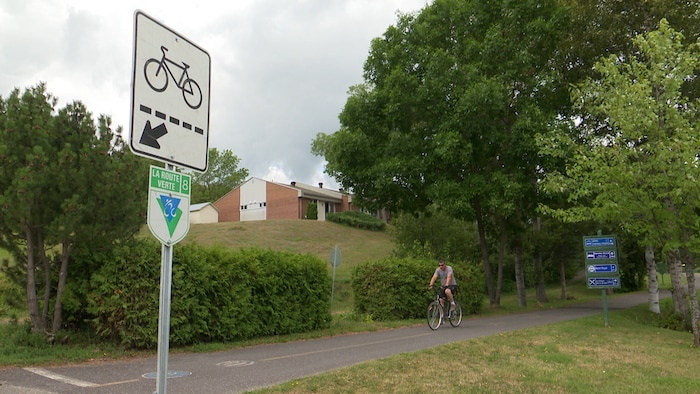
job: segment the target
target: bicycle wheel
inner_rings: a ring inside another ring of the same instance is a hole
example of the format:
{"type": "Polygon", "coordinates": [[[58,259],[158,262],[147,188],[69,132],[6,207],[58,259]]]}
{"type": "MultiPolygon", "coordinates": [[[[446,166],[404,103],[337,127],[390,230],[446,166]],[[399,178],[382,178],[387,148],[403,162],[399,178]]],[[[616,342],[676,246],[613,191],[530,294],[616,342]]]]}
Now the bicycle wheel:
{"type": "Polygon", "coordinates": [[[451,313],[452,313],[448,319],[452,327],[457,327],[461,324],[463,315],[462,314],[462,310],[461,305],[457,302],[455,302],[455,305],[451,307],[451,313]]]}
{"type": "Polygon", "coordinates": [[[429,327],[433,330],[435,330],[439,328],[442,322],[442,314],[440,305],[438,301],[432,301],[429,305],[427,311],[427,319],[429,327]]]}
{"type": "Polygon", "coordinates": [[[202,92],[197,82],[189,78],[184,81],[182,91],[184,100],[190,108],[195,109],[199,108],[201,106],[203,95],[202,97],[202,92]]]}
{"type": "Polygon", "coordinates": [[[152,58],[147,60],[144,66],[144,75],[147,83],[154,91],[159,92],[163,92],[167,88],[168,84],[168,72],[159,59],[152,58]]]}

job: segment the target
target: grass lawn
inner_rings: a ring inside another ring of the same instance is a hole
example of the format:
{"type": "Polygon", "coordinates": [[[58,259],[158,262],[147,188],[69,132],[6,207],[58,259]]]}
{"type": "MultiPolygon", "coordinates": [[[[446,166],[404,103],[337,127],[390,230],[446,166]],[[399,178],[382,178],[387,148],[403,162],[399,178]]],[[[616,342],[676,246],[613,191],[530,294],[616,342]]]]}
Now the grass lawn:
{"type": "Polygon", "coordinates": [[[252,392],[257,394],[278,393],[366,393],[389,392],[414,393],[628,393],[697,393],[700,389],[700,359],[697,348],[692,348],[692,334],[661,329],[645,323],[648,318],[646,305],[610,314],[611,325],[605,329],[600,315],[455,343],[412,353],[405,353],[344,368],[252,392]]]}
{"type": "Polygon", "coordinates": [[[390,227],[387,231],[371,231],[354,228],[327,221],[299,220],[279,220],[274,221],[230,222],[192,225],[187,236],[182,242],[196,242],[203,245],[221,245],[231,248],[259,247],[274,250],[313,254],[328,262],[331,271],[330,256],[336,244],[339,248],[342,256],[340,265],[336,268],[336,281],[349,281],[352,267],[361,262],[369,260],[380,260],[390,256],[394,250],[390,227]]]}

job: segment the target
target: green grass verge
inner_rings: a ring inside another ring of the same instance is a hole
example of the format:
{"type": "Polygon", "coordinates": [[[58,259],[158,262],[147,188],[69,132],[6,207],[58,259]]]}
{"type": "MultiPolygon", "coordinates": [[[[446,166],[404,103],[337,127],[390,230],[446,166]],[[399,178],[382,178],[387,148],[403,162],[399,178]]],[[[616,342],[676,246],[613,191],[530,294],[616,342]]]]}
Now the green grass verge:
{"type": "Polygon", "coordinates": [[[252,393],[346,393],[350,387],[353,393],[397,392],[424,393],[678,393],[695,393],[700,386],[698,350],[691,347],[693,334],[662,329],[646,324],[646,304],[626,311],[610,313],[610,326],[606,328],[600,315],[455,343],[412,353],[406,353],[361,364],[255,391],[252,393]]]}

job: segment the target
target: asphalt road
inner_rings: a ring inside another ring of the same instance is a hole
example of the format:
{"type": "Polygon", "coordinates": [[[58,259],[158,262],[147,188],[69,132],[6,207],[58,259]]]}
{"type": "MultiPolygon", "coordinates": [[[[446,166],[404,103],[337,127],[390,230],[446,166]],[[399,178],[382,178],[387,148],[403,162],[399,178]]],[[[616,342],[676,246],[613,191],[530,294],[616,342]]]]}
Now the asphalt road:
{"type": "MultiPolygon", "coordinates": [[[[603,313],[602,298],[598,301],[564,308],[493,317],[465,319],[460,327],[454,328],[447,324],[435,331],[430,330],[427,324],[378,332],[345,335],[279,344],[255,346],[227,351],[199,354],[171,354],[168,360],[169,377],[166,385],[167,393],[189,393],[204,394],[239,393],[266,386],[272,385],[366,361],[437,346],[442,344],[498,334],[504,332],[569,320],[603,313]]],[[[153,393],[156,387],[157,356],[130,360],[34,368],[9,368],[0,370],[0,394],[36,394],[83,393],[96,394],[153,393]]],[[[618,310],[649,302],[646,291],[622,296],[608,297],[608,310],[618,310]]],[[[664,289],[662,297],[671,295],[664,289]]]]}

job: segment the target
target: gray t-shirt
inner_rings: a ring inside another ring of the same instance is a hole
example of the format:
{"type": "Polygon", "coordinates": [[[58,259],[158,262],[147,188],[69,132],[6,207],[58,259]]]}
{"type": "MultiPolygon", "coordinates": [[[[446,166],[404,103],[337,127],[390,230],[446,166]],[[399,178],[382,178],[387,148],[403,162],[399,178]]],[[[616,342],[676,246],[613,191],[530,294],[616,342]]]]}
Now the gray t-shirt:
{"type": "Polygon", "coordinates": [[[457,285],[456,279],[455,279],[452,266],[446,265],[446,270],[441,270],[439,266],[435,271],[435,275],[439,277],[442,286],[451,285],[457,285]],[[452,274],[450,283],[445,283],[449,274],[452,274]]]}

